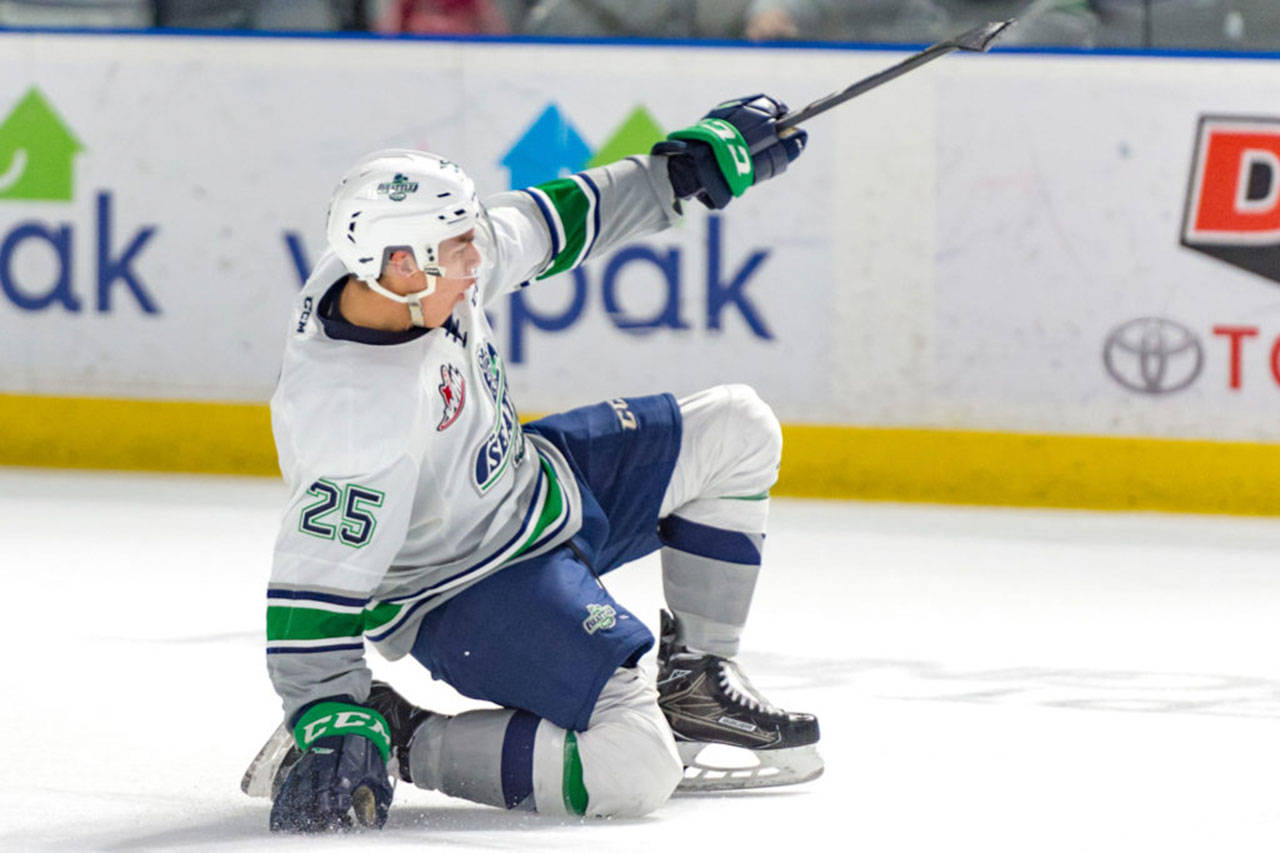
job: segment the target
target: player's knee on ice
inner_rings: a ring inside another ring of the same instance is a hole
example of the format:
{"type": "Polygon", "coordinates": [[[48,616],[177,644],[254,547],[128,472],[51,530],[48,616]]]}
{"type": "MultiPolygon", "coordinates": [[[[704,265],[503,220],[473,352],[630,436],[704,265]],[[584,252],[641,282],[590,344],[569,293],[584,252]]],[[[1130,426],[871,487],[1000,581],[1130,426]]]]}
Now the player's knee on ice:
{"type": "Polygon", "coordinates": [[[638,668],[618,670],[602,692],[587,730],[576,735],[585,784],[589,797],[586,814],[594,816],[638,817],[653,811],[669,798],[682,778],[683,768],[670,729],[657,704],[657,694],[647,673],[638,668]]]}
{"type": "Polygon", "coordinates": [[[667,800],[684,775],[671,731],[658,705],[651,675],[637,668],[620,668],[614,672],[600,693],[585,731],[573,732],[519,711],[535,724],[523,746],[511,734],[524,726],[513,710],[474,710],[451,718],[440,715],[425,723],[413,740],[408,756],[415,785],[477,802],[552,815],[581,814],[600,817],[637,817],[651,812],[667,800]]]}
{"type": "Polygon", "coordinates": [[[749,385],[733,384],[718,386],[695,393],[678,401],[683,423],[680,453],[660,513],[664,516],[700,498],[751,497],[766,493],[776,480],[782,449],[781,428],[773,411],[749,385]]]}

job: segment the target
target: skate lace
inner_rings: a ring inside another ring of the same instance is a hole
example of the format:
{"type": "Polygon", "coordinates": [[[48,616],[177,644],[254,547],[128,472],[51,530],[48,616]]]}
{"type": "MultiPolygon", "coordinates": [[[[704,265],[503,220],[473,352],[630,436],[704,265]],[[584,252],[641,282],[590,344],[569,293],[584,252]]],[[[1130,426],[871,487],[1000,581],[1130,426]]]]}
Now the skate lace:
{"type": "Polygon", "coordinates": [[[721,660],[719,668],[719,685],[729,699],[754,711],[758,711],[770,715],[781,716],[784,712],[767,701],[733,661],[721,660]]]}

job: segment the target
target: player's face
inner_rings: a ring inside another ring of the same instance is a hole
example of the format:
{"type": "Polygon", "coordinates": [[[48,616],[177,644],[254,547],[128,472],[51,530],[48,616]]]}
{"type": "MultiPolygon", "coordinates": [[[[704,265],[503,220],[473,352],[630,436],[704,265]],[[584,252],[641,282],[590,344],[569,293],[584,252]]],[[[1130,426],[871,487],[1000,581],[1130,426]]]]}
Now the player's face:
{"type": "Polygon", "coordinates": [[[448,275],[446,280],[467,279],[468,285],[475,281],[476,272],[481,262],[481,256],[476,244],[476,232],[474,228],[461,235],[445,240],[439,245],[440,265],[448,275]]]}
{"type": "Polygon", "coordinates": [[[476,282],[476,274],[481,262],[481,256],[475,242],[475,229],[444,241],[439,246],[439,265],[446,274],[437,279],[435,292],[421,300],[424,320],[428,327],[433,328],[443,324],[458,303],[465,299],[465,292],[476,282]]]}

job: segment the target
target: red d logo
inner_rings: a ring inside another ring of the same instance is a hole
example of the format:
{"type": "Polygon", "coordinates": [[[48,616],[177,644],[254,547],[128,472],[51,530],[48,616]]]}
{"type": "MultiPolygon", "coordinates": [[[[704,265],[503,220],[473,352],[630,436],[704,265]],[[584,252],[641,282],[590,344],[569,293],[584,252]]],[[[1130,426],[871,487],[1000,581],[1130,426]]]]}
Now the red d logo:
{"type": "Polygon", "coordinates": [[[1201,117],[1181,242],[1185,246],[1280,283],[1280,119],[1233,117],[1201,117]]]}

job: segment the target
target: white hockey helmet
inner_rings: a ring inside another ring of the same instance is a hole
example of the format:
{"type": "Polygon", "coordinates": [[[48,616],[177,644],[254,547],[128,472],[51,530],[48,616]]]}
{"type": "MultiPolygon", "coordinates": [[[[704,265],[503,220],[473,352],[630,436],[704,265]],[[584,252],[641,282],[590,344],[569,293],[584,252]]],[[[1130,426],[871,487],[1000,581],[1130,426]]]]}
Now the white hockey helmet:
{"type": "Polygon", "coordinates": [[[440,243],[476,229],[475,242],[483,260],[492,259],[492,228],[471,180],[457,164],[437,155],[410,149],[387,149],[367,155],[348,171],[335,190],[330,203],[326,231],[328,243],[347,269],[380,295],[408,305],[414,325],[423,325],[419,301],[435,291],[437,277],[477,275],[479,270],[445,270],[440,263],[440,243]],[[398,249],[410,251],[418,267],[426,273],[427,287],[414,293],[398,295],[379,284],[378,279],[391,252],[398,249]]]}

